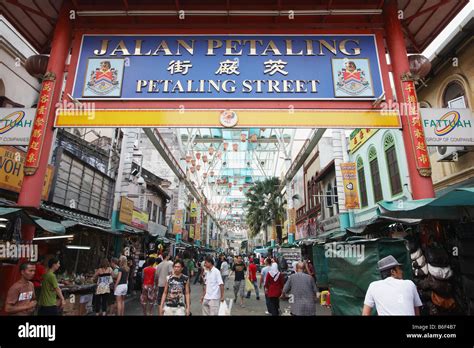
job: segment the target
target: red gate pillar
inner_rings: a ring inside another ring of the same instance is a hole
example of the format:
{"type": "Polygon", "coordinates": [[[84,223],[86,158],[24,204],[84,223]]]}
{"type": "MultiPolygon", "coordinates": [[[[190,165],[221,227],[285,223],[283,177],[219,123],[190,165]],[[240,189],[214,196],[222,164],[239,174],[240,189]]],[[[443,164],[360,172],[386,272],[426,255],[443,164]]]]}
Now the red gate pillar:
{"type": "MultiPolygon", "coordinates": [[[[58,20],[54,32],[47,69],[47,73],[43,81],[34,123],[33,132],[38,131],[31,138],[25,163],[25,174],[17,203],[18,205],[39,208],[41,201],[41,195],[43,186],[53,139],[53,126],[55,117],[56,105],[60,100],[60,96],[61,92],[66,60],[68,56],[71,42],[71,38],[72,28],[68,5],[69,1],[64,1],[61,9],[58,15],[58,20]],[[36,159],[33,169],[28,173],[28,160],[36,159]]],[[[30,241],[34,238],[35,227],[31,225],[24,225],[22,232],[22,239],[26,241],[30,241]]]]}
{"type": "MultiPolygon", "coordinates": [[[[398,105],[410,105],[414,100],[409,100],[403,90],[402,76],[409,74],[410,70],[405,43],[400,21],[398,15],[397,0],[386,0],[383,10],[384,14],[385,30],[387,44],[393,73],[398,105]]],[[[431,176],[426,174],[419,170],[417,155],[415,154],[420,150],[415,149],[414,139],[410,125],[410,113],[406,112],[407,107],[400,107],[402,126],[402,132],[407,161],[413,199],[434,198],[434,191],[431,176]]],[[[424,143],[424,137],[422,127],[421,133],[424,143]]],[[[426,164],[426,156],[429,159],[427,155],[422,159],[426,164]]],[[[420,133],[419,129],[416,129],[418,137],[420,133]]]]}

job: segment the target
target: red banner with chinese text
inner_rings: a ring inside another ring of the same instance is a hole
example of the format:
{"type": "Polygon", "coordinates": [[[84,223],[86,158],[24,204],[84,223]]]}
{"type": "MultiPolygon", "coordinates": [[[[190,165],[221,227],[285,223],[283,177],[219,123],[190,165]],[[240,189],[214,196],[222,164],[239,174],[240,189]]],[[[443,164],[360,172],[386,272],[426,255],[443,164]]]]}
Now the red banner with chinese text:
{"type": "Polygon", "coordinates": [[[405,80],[401,82],[406,106],[404,114],[408,119],[408,125],[412,142],[412,149],[415,155],[417,169],[421,176],[427,177],[431,176],[431,168],[429,156],[420,115],[414,82],[410,80],[405,80]]]}
{"type": "Polygon", "coordinates": [[[54,91],[55,81],[55,75],[51,73],[47,73],[43,79],[42,88],[39,96],[36,114],[26,157],[24,168],[25,175],[33,175],[39,167],[40,158],[44,140],[44,134],[46,129],[54,91]]]}

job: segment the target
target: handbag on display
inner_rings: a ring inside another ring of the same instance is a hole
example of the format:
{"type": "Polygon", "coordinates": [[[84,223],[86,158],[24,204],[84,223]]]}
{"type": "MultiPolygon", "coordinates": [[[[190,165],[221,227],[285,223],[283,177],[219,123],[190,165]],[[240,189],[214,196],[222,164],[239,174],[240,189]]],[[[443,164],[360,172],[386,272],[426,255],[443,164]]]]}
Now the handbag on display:
{"type": "Polygon", "coordinates": [[[410,256],[411,260],[413,260],[413,261],[417,259],[421,256],[422,256],[422,251],[419,247],[415,252],[411,253],[410,256]]]}
{"type": "Polygon", "coordinates": [[[423,267],[414,269],[414,275],[417,277],[424,277],[428,275],[429,273],[428,269],[428,265],[426,263],[423,267]]]}
{"type": "Polygon", "coordinates": [[[453,274],[451,267],[438,267],[434,266],[429,263],[428,264],[428,270],[429,274],[433,276],[435,278],[441,280],[445,280],[450,278],[453,274]]]}
{"type": "Polygon", "coordinates": [[[447,310],[451,310],[455,308],[456,304],[453,298],[452,297],[446,298],[441,296],[434,291],[432,291],[431,296],[431,300],[433,304],[439,307],[447,310]]]}
{"type": "Polygon", "coordinates": [[[437,247],[430,247],[425,250],[425,254],[426,260],[431,266],[440,267],[448,267],[449,265],[449,258],[447,253],[444,249],[437,247]]]}

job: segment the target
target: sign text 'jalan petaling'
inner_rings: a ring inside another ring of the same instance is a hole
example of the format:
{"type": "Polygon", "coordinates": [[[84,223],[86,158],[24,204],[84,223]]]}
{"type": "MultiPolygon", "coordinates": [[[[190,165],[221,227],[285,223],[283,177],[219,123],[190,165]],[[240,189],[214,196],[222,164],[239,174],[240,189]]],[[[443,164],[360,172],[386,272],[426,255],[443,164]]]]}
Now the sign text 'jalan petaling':
{"type": "Polygon", "coordinates": [[[185,35],[175,36],[141,35],[83,35],[73,94],[75,98],[106,99],[223,99],[304,99],[308,100],[355,99],[377,99],[383,92],[379,62],[374,35],[226,35],[185,35]]]}

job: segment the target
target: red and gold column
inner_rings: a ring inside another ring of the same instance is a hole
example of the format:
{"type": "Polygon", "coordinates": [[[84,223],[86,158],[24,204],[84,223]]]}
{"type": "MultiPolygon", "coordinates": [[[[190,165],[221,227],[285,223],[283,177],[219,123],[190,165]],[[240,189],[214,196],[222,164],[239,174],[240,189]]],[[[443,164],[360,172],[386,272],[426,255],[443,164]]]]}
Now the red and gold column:
{"type": "Polygon", "coordinates": [[[386,0],[383,11],[384,12],[385,32],[387,45],[391,63],[395,86],[398,105],[400,105],[400,111],[402,123],[402,132],[406,155],[413,199],[421,199],[434,197],[434,191],[431,176],[431,171],[428,153],[427,152],[423,129],[421,125],[416,96],[413,80],[411,78],[409,65],[405,42],[398,14],[397,0],[386,0]]]}

